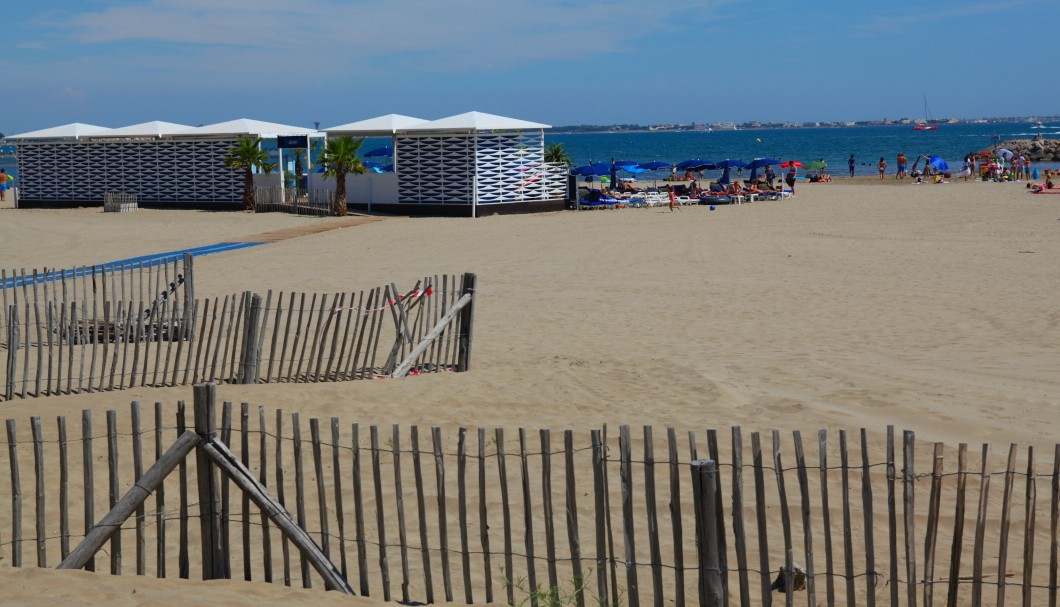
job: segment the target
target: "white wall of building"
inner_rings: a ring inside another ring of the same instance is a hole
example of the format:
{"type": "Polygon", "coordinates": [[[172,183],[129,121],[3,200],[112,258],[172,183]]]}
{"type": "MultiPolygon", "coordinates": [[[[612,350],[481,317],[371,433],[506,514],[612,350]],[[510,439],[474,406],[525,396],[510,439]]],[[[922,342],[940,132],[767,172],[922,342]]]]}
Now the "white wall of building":
{"type": "MultiPolygon", "coordinates": [[[[394,204],[398,202],[398,179],[395,173],[367,173],[362,175],[350,174],[346,176],[347,200],[350,203],[365,204],[394,204]]],[[[322,173],[310,173],[308,186],[309,190],[335,190],[335,178],[329,178],[325,179],[322,173]]]]}

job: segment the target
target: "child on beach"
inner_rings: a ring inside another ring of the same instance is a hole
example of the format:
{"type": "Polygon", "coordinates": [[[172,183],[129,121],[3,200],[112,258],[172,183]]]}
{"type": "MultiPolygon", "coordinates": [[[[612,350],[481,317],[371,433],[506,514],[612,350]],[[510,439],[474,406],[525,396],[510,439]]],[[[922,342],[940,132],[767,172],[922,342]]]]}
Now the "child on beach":
{"type": "Polygon", "coordinates": [[[879,158],[878,167],[880,180],[883,180],[885,175],[887,164],[883,156],[879,158]]]}
{"type": "Polygon", "coordinates": [[[676,204],[676,197],[673,185],[668,183],[667,188],[669,200],[669,209],[671,213],[678,208],[676,204]]]}

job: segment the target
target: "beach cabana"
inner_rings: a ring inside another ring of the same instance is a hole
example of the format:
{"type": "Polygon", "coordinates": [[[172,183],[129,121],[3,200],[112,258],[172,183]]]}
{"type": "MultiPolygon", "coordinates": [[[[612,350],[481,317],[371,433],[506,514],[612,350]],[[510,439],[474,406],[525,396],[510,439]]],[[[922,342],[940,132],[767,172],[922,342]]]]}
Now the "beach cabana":
{"type": "Polygon", "coordinates": [[[59,126],[10,136],[6,138],[10,142],[17,142],[24,139],[31,140],[72,141],[91,136],[103,134],[114,130],[110,128],[80,123],[72,123],[59,126]]]}
{"type": "Polygon", "coordinates": [[[159,138],[172,135],[176,133],[190,129],[192,126],[160,121],[151,121],[143,123],[132,125],[115,129],[110,129],[105,133],[94,136],[111,139],[116,138],[128,138],[132,139],[149,138],[159,138]]]}
{"type": "MultiPolygon", "coordinates": [[[[393,143],[394,173],[348,177],[347,182],[349,208],[401,214],[473,216],[563,209],[566,190],[566,172],[564,168],[545,164],[543,130],[549,125],[479,112],[470,112],[431,121],[393,114],[325,129],[329,136],[344,135],[363,137],[391,136],[393,143]]],[[[333,180],[315,182],[321,187],[333,187],[333,180]]]]}
{"type": "Polygon", "coordinates": [[[157,121],[141,123],[114,129],[76,123],[17,135],[10,138],[17,147],[18,169],[20,180],[20,207],[101,206],[107,193],[135,194],[140,205],[194,208],[242,208],[243,185],[240,173],[224,165],[224,158],[241,136],[275,138],[282,135],[316,135],[313,129],[245,119],[231,121],[197,127],[157,121]]]}

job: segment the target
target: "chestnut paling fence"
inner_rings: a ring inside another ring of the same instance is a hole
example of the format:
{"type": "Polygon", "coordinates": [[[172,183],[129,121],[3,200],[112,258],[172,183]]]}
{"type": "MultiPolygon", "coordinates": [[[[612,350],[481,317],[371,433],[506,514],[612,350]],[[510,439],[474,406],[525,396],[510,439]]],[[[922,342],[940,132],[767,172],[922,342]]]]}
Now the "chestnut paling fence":
{"type": "Polygon", "coordinates": [[[333,418],[323,420],[226,401],[215,415],[213,385],[195,387],[194,420],[182,402],[144,412],[136,401],[124,412],[108,411],[102,424],[88,410],[68,429],[66,418],[7,420],[5,444],[10,474],[0,485],[0,551],[14,566],[66,566],[163,577],[226,577],[341,590],[403,601],[522,602],[529,587],[560,588],[576,604],[628,604],[1055,605],[1057,598],[1057,532],[1060,497],[1060,445],[1044,458],[1031,447],[977,448],[918,442],[913,432],[821,432],[805,438],[800,432],[745,433],[740,427],[686,431],[622,426],[591,431],[369,426],[333,418]]]}
{"type": "Polygon", "coordinates": [[[4,312],[0,329],[0,400],[151,386],[188,385],[201,382],[244,383],[340,381],[449,370],[461,371],[469,368],[474,304],[475,274],[425,277],[403,291],[394,283],[373,289],[346,293],[236,293],[222,297],[195,299],[193,287],[191,255],[164,265],[107,270],[93,268],[71,275],[64,273],[21,275],[3,290],[4,312]]]}

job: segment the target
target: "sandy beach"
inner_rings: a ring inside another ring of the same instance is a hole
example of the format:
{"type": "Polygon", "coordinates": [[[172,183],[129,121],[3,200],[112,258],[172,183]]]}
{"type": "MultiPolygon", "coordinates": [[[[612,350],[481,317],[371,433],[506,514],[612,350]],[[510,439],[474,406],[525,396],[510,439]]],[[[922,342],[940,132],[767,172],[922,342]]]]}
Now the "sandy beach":
{"type": "MultiPolygon", "coordinates": [[[[1060,431],[1060,195],[1030,195],[1022,183],[957,183],[914,185],[887,177],[798,185],[796,199],[734,206],[575,212],[465,219],[390,217],[368,224],[322,232],[196,259],[196,294],[205,298],[245,290],[347,291],[387,284],[409,285],[426,274],[477,272],[478,292],[472,372],[395,380],[302,385],[221,386],[220,397],[366,423],[591,429],[606,424],[669,425],[685,429],[740,425],[749,430],[908,428],[924,441],[1035,445],[1050,454],[1060,431]]],[[[282,215],[148,210],[109,215],[98,209],[16,210],[0,206],[0,266],[7,268],[62,268],[232,240],[279,229],[339,221],[282,215]]],[[[341,598],[265,586],[123,578],[120,582],[80,572],[4,571],[0,575],[7,604],[168,605],[190,587],[219,605],[280,605],[309,598],[327,605],[341,598]]],[[[191,397],[189,386],[34,399],[1,404],[4,419],[73,414],[82,409],[126,408],[131,400],[174,402],[191,397]]]]}

